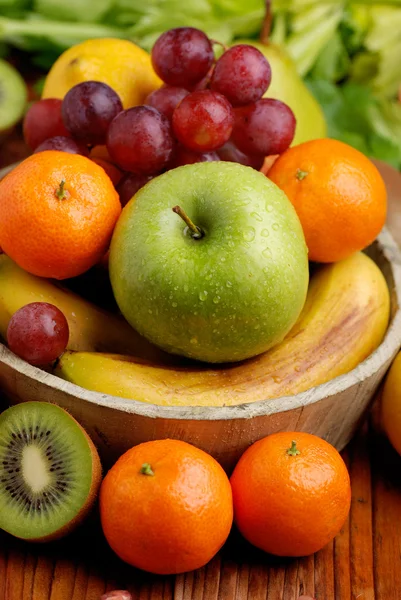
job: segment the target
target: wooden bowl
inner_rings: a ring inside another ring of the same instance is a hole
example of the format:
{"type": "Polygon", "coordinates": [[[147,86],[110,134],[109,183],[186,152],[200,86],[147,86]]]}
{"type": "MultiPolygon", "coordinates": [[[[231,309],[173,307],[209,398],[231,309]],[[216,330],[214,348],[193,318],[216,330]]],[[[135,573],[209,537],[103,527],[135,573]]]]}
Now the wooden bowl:
{"type": "Polygon", "coordinates": [[[384,229],[379,237],[366,251],[381,269],[386,279],[391,294],[391,313],[389,326],[383,342],[369,357],[349,373],[297,395],[227,407],[163,407],[89,391],[32,366],[15,356],[4,345],[0,344],[0,386],[10,403],[29,401],[46,401],[56,403],[68,410],[85,428],[97,446],[106,466],[130,447],[141,442],[162,438],[178,438],[194,444],[212,454],[229,472],[244,450],[255,441],[271,433],[286,430],[306,431],[323,437],[340,450],[348,443],[370,404],[381,381],[401,345],[401,253],[388,231],[384,229]]]}

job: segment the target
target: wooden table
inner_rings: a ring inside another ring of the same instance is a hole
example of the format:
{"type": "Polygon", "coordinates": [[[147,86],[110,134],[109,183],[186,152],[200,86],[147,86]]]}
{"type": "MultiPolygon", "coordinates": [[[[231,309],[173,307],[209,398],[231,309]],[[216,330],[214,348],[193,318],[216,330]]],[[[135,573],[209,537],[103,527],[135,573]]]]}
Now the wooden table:
{"type": "MultiPolygon", "coordinates": [[[[128,589],[136,600],[297,600],[299,595],[308,594],[319,600],[401,600],[401,459],[391,447],[377,426],[378,419],[370,417],[343,454],[350,471],[352,486],[352,502],[349,520],[335,540],[314,556],[298,559],[283,560],[268,556],[251,547],[234,531],[221,553],[204,568],[195,572],[175,577],[158,577],[141,572],[122,563],[108,547],[101,533],[97,509],[81,528],[64,540],[45,545],[32,545],[0,533],[0,600],[98,600],[105,591],[113,589],[128,589]]],[[[390,204],[388,224],[394,235],[401,243],[401,175],[382,163],[380,167],[388,186],[390,204]]],[[[17,133],[0,153],[2,166],[15,159],[16,148],[23,155],[23,149],[17,133]]]]}

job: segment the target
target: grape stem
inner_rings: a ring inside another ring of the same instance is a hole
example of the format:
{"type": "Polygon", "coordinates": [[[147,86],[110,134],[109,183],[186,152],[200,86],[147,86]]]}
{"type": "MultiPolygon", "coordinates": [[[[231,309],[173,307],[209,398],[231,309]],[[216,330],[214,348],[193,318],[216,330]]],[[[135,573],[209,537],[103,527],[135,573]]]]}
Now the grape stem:
{"type": "Polygon", "coordinates": [[[259,39],[262,44],[267,45],[269,44],[269,37],[271,32],[272,20],[272,0],[265,0],[265,14],[259,39]]]}
{"type": "Polygon", "coordinates": [[[228,46],[225,44],[219,41],[213,39],[211,40],[210,40],[212,45],[218,45],[222,47],[224,53],[225,52],[228,50],[228,46]]]}
{"type": "Polygon", "coordinates": [[[181,217],[186,224],[189,230],[190,230],[190,234],[193,239],[200,239],[204,236],[204,232],[192,222],[192,221],[181,207],[177,205],[171,209],[181,217]]]}

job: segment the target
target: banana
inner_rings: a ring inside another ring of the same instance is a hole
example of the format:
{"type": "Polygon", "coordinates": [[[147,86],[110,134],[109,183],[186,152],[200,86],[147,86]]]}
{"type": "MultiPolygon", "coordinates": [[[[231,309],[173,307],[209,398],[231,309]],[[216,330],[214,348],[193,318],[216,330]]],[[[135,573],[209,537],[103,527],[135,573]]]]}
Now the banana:
{"type": "Polygon", "coordinates": [[[304,309],[298,321],[284,341],[264,354],[245,362],[215,367],[197,365],[176,367],[172,365],[163,367],[138,362],[133,357],[96,353],[64,353],[54,372],[61,377],[90,390],[161,405],[228,406],[299,393],[350,371],[375,350],[382,340],[388,324],[390,305],[389,291],[383,275],[375,263],[362,252],[340,262],[320,267],[312,276],[304,309]]]}
{"type": "Polygon", "coordinates": [[[68,321],[70,333],[68,348],[75,351],[91,351],[124,353],[136,355],[140,358],[151,360],[158,363],[171,361],[170,357],[147,342],[124,320],[118,316],[103,310],[70,291],[59,286],[48,280],[37,277],[26,272],[19,267],[5,254],[0,254],[0,334],[5,340],[8,324],[12,315],[21,307],[32,302],[48,302],[58,307],[64,314],[68,321]]]}

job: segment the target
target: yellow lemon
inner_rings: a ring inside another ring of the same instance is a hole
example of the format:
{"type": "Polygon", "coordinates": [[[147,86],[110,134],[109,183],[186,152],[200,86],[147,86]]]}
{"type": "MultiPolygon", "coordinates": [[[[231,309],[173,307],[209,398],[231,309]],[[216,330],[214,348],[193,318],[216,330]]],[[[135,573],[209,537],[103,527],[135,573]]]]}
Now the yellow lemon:
{"type": "Polygon", "coordinates": [[[396,357],[389,371],[385,381],[382,393],[381,414],[381,423],[391,443],[398,453],[401,455],[401,351],[396,357]]]}
{"type": "Polygon", "coordinates": [[[84,81],[93,80],[100,81],[107,84],[117,92],[125,108],[142,104],[148,94],[159,87],[163,83],[155,73],[152,66],[150,55],[144,50],[130,41],[116,38],[104,38],[100,39],[91,39],[71,47],[58,58],[47,75],[42,96],[44,98],[63,98],[68,91],[75,85],[84,81]]]}

